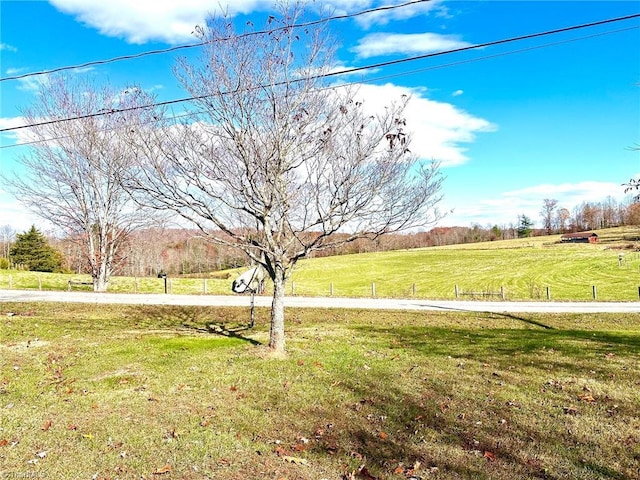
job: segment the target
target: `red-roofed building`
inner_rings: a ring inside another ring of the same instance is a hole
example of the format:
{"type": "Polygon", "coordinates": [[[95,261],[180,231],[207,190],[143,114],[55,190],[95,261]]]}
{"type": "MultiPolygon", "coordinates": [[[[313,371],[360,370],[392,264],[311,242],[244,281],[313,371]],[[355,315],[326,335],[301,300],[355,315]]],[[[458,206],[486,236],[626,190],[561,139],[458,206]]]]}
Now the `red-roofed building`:
{"type": "Polygon", "coordinates": [[[578,232],[576,233],[569,233],[561,235],[561,242],[570,243],[598,243],[598,235],[593,232],[578,232]]]}

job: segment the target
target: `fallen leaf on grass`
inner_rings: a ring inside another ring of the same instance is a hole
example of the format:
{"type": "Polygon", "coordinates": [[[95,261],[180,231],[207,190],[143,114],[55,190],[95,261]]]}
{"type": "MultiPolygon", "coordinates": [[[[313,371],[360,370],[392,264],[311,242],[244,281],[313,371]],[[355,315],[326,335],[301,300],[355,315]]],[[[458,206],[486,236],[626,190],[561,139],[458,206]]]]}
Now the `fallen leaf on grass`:
{"type": "Polygon", "coordinates": [[[0,447],[7,446],[9,443],[9,441],[5,438],[0,440],[0,447]]]}
{"type": "Polygon", "coordinates": [[[297,457],[288,456],[284,455],[286,456],[282,456],[283,460],[289,463],[297,464],[302,465],[308,465],[308,460],[297,457]]]}
{"type": "Polygon", "coordinates": [[[359,478],[361,478],[365,480],[377,480],[377,478],[370,474],[370,473],[367,468],[363,465],[358,469],[357,476],[359,478]]]}
{"type": "Polygon", "coordinates": [[[485,451],[483,455],[484,458],[487,458],[488,461],[493,462],[496,460],[496,455],[493,453],[489,451],[485,451]]]}
{"type": "Polygon", "coordinates": [[[578,413],[578,409],[576,407],[570,406],[568,407],[563,407],[563,410],[565,414],[575,415],[578,413]]]}
{"type": "Polygon", "coordinates": [[[379,436],[380,439],[385,440],[388,438],[388,434],[383,431],[381,431],[378,436],[379,436]]]}
{"type": "Polygon", "coordinates": [[[595,403],[596,401],[594,397],[590,394],[581,394],[580,396],[579,394],[579,399],[582,401],[590,403],[595,403]]]}
{"type": "Polygon", "coordinates": [[[275,448],[274,453],[278,456],[282,457],[287,455],[287,451],[282,447],[280,446],[275,448]]]}
{"type": "Polygon", "coordinates": [[[167,474],[172,472],[172,467],[168,464],[163,467],[153,472],[153,475],[162,475],[167,474]]]}
{"type": "Polygon", "coordinates": [[[41,428],[42,431],[47,431],[51,428],[52,424],[52,422],[51,420],[47,420],[43,425],[41,428]]]}

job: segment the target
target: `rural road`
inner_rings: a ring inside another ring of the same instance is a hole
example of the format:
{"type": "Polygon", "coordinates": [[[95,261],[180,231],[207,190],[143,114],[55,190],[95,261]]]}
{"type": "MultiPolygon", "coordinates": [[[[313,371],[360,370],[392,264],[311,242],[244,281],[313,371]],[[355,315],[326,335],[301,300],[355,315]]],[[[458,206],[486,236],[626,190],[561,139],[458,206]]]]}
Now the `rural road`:
{"type": "MultiPolygon", "coordinates": [[[[396,299],[293,297],[285,297],[285,307],[316,308],[352,308],[378,310],[447,311],[447,310],[492,312],[499,313],[507,312],[512,313],[522,312],[537,313],[600,313],[604,312],[623,313],[640,313],[640,302],[537,302],[451,301],[420,299],[396,299]]],[[[100,304],[167,305],[206,306],[249,306],[251,297],[243,295],[227,296],[203,295],[144,294],[127,294],[21,290],[0,290],[0,302],[22,302],[43,301],[100,304]]],[[[256,296],[255,302],[256,306],[270,306],[272,297],[256,296]]]]}

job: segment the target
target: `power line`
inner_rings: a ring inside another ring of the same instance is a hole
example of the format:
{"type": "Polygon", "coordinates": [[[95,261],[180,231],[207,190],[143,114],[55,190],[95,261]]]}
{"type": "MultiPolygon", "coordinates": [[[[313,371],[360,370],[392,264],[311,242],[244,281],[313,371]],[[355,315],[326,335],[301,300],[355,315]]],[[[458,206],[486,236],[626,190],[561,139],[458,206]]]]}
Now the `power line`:
{"type": "MultiPolygon", "coordinates": [[[[327,89],[371,83],[377,81],[420,73],[427,71],[456,66],[525,52],[564,44],[598,37],[622,32],[640,28],[640,25],[600,33],[533,46],[520,49],[514,50],[457,61],[388,75],[374,77],[363,80],[349,82],[335,86],[326,87],[327,89]]],[[[76,134],[71,134],[6,145],[0,145],[0,150],[3,149],[49,142],[50,141],[66,139],[78,135],[76,134]]],[[[206,113],[206,111],[202,110],[200,111],[190,112],[165,118],[168,120],[176,120],[182,118],[194,116],[206,113]]],[[[121,126],[100,130],[103,131],[109,131],[121,128],[129,128],[126,126],[121,126]]]]}
{"type": "MultiPolygon", "coordinates": [[[[438,52],[388,61],[379,63],[311,76],[295,80],[295,82],[338,76],[374,68],[378,68],[455,53],[535,38],[607,24],[618,22],[640,17],[639,13],[625,16],[577,25],[504,39],[438,52]]],[[[91,118],[104,115],[148,108],[166,106],[190,101],[206,99],[219,94],[210,94],[194,97],[190,97],[119,109],[113,109],[107,112],[99,112],[60,119],[49,120],[31,124],[0,129],[0,133],[63,122],[91,118]]],[[[262,85],[255,88],[263,88],[267,86],[278,86],[284,82],[267,85],[262,85]]]]}
{"type": "Polygon", "coordinates": [[[439,56],[447,54],[456,53],[475,49],[488,47],[555,34],[607,24],[631,19],[640,17],[640,13],[631,15],[577,25],[531,34],[524,35],[485,43],[467,46],[449,50],[400,59],[380,63],[361,67],[356,67],[343,71],[330,73],[323,75],[326,77],[350,73],[373,68],[379,68],[397,64],[439,56]]]}
{"type": "Polygon", "coordinates": [[[500,57],[549,47],[598,37],[622,32],[640,28],[640,25],[604,32],[568,39],[533,46],[489,55],[466,59],[458,61],[411,70],[388,75],[375,77],[360,81],[349,82],[343,85],[354,85],[367,83],[419,73],[427,71],[456,66],[500,57]]]}
{"type": "MultiPolygon", "coordinates": [[[[84,68],[112,63],[119,61],[141,58],[146,56],[162,54],[203,46],[213,42],[200,42],[195,43],[142,52],[135,54],[120,56],[104,60],[97,60],[71,66],[66,66],[45,70],[0,78],[0,82],[12,80],[16,80],[38,75],[50,74],[64,71],[84,68]]],[[[268,30],[264,30],[249,32],[234,37],[230,37],[218,39],[215,41],[224,41],[233,38],[241,38],[270,33],[292,28],[301,28],[308,27],[336,20],[342,20],[359,16],[400,8],[422,3],[432,2],[434,0],[411,0],[404,3],[395,5],[382,6],[348,14],[339,15],[297,24],[289,25],[268,30]]]]}

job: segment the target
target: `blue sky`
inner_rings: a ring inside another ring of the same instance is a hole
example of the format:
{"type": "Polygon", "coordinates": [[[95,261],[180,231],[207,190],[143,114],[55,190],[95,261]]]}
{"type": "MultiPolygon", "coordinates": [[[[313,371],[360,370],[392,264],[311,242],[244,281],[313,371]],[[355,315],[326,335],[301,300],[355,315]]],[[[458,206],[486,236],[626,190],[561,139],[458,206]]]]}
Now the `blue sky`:
{"type": "MultiPolygon", "coordinates": [[[[439,225],[507,225],[517,223],[518,214],[526,214],[539,225],[543,198],[556,198],[561,206],[570,210],[584,201],[601,201],[610,196],[621,202],[627,198],[620,183],[640,174],[640,152],[628,148],[640,142],[640,17],[629,20],[532,39],[408,62],[367,72],[361,92],[372,104],[381,104],[409,90],[413,99],[406,117],[415,134],[414,153],[441,161],[444,180],[442,210],[453,210],[439,225]]],[[[197,42],[190,32],[215,8],[224,4],[237,21],[262,25],[271,11],[271,2],[259,0],[193,0],[177,2],[170,0],[111,0],[103,3],[91,0],[1,1],[0,6],[0,76],[5,77],[197,42]]],[[[640,1],[456,1],[436,0],[330,23],[332,33],[341,45],[337,58],[339,68],[357,67],[640,13],[640,1]]],[[[156,95],[159,101],[185,97],[171,71],[177,54],[169,53],[85,68],[72,72],[120,87],[136,84],[156,95]]],[[[0,129],[21,124],[21,108],[30,105],[39,82],[47,82],[44,75],[0,82],[0,129]]],[[[0,225],[9,224],[19,232],[34,223],[46,229],[45,222],[32,216],[0,187],[0,225]]],[[[29,152],[27,147],[6,147],[25,140],[26,130],[0,134],[0,170],[5,173],[16,169],[15,156],[29,152]]],[[[403,0],[328,0],[318,3],[338,14],[351,13],[403,0]]]]}

